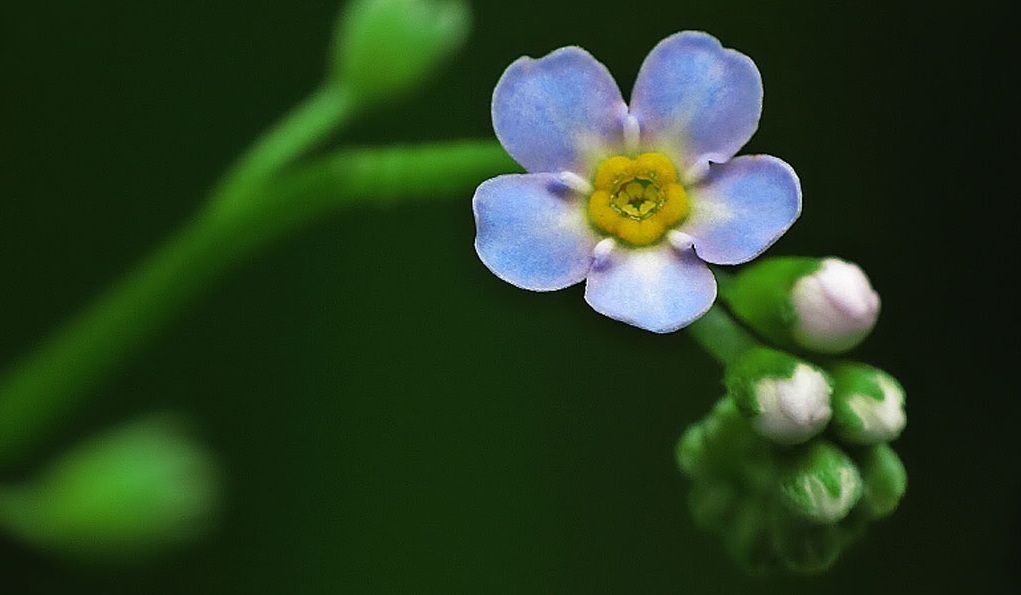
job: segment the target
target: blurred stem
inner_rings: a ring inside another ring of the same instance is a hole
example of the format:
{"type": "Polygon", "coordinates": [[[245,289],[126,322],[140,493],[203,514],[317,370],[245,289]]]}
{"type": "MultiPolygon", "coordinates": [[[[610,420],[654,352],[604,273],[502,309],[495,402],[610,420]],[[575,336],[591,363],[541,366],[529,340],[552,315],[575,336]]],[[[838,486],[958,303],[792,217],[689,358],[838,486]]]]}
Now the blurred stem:
{"type": "MultiPolygon", "coordinates": [[[[688,327],[689,334],[709,353],[725,367],[749,349],[759,346],[759,342],[749,333],[745,330],[724,310],[723,306],[716,304],[702,317],[688,327]]],[[[726,282],[721,279],[721,285],[726,282]]]]}
{"type": "Polygon", "coordinates": [[[339,84],[325,84],[288,112],[243,153],[223,178],[209,200],[219,208],[245,208],[246,199],[261,183],[287,165],[337,132],[354,114],[356,105],[347,89],[339,84]]]}
{"type": "MultiPolygon", "coordinates": [[[[260,184],[241,183],[222,186],[233,191],[216,194],[206,209],[44,344],[0,378],[0,469],[26,454],[54,426],[71,414],[93,390],[230,266],[277,237],[342,206],[458,196],[466,202],[476,184],[489,177],[518,168],[495,141],[462,141],[429,145],[337,151],[260,184]],[[221,197],[231,197],[231,202],[219,202],[221,197]]],[[[273,155],[246,158],[242,163],[264,163],[260,166],[242,164],[237,171],[254,173],[258,167],[278,166],[283,155],[295,155],[296,145],[279,140],[269,144],[273,155]]]]}

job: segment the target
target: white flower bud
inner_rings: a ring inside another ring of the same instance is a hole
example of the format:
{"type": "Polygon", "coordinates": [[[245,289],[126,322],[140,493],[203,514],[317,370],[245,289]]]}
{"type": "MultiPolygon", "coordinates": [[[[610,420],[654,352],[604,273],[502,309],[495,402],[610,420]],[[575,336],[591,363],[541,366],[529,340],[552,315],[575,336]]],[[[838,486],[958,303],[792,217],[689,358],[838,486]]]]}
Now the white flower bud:
{"type": "Polygon", "coordinates": [[[755,349],[741,357],[727,372],[727,385],[732,399],[759,434],[775,442],[788,445],[801,443],[821,432],[831,418],[830,398],[832,390],[826,375],[817,368],[788,354],[770,349],[755,349]]]}
{"type": "Polygon", "coordinates": [[[875,324],[880,306],[880,299],[862,269],[856,265],[836,258],[826,258],[815,272],[799,279],[794,285],[791,292],[791,303],[798,319],[792,331],[793,338],[804,347],[824,353],[838,353],[853,348],[867,336],[875,324]]]}
{"type": "Polygon", "coordinates": [[[787,444],[796,444],[804,441],[821,431],[831,417],[830,396],[830,388],[825,378],[820,372],[805,364],[799,364],[790,378],[786,379],[766,378],[758,382],[755,387],[756,398],[760,408],[760,415],[753,420],[753,424],[760,434],[777,442],[787,444]]]}

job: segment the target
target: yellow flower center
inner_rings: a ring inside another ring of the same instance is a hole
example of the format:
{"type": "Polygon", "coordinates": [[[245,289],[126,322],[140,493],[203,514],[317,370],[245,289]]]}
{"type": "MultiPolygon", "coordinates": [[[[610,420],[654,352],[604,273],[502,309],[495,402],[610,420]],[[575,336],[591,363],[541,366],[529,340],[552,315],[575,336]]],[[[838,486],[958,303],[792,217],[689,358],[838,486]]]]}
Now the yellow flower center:
{"type": "Polygon", "coordinates": [[[678,183],[676,170],[667,157],[659,153],[644,153],[634,159],[624,156],[611,157],[600,164],[595,175],[594,190],[589,199],[588,214],[593,226],[606,233],[614,235],[626,243],[637,246],[650,245],[660,240],[667,231],[682,221],[689,212],[688,198],[684,188],[678,183]]]}

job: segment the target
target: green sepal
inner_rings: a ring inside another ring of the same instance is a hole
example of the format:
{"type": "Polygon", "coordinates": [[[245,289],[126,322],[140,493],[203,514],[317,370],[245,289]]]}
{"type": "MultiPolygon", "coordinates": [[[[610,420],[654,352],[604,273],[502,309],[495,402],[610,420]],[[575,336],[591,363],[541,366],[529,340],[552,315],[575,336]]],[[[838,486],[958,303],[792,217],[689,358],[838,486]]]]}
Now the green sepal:
{"type": "Polygon", "coordinates": [[[797,315],[791,302],[791,290],[798,280],[817,271],[822,266],[822,259],[809,257],[775,257],[762,259],[743,268],[732,277],[720,283],[720,295],[731,311],[749,327],[768,340],[780,346],[793,349],[800,349],[799,344],[793,339],[792,328],[797,322],[797,315]]]}

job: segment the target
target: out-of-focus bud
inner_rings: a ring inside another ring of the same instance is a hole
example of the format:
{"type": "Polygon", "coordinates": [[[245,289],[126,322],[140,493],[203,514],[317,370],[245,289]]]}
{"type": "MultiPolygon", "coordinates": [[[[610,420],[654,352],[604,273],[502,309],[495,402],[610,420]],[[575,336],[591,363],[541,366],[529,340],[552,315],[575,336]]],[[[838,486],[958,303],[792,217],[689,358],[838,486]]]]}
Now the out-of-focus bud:
{"type": "Polygon", "coordinates": [[[775,442],[788,445],[801,443],[821,432],[831,418],[830,396],[832,389],[824,372],[810,364],[781,351],[764,348],[755,348],[745,353],[727,368],[725,380],[730,398],[759,434],[775,442]]]}
{"type": "Polygon", "coordinates": [[[778,514],[773,517],[773,537],[777,557],[786,570],[802,574],[818,574],[824,572],[834,564],[849,541],[838,524],[812,522],[797,518],[789,514],[778,514]]]}
{"type": "Polygon", "coordinates": [[[204,529],[218,500],[219,484],[215,464],[206,450],[182,433],[170,419],[160,417],[142,420],[117,429],[80,445],[49,466],[35,482],[0,490],[0,524],[24,540],[45,549],[85,558],[130,558],[151,553],[193,538],[204,529]]]}
{"type": "Polygon", "coordinates": [[[863,489],[862,478],[853,461],[837,447],[825,441],[817,439],[795,454],[789,468],[782,476],[780,482],[781,501],[791,510],[805,518],[821,523],[834,523],[844,518],[861,497],[863,489]]]}
{"type": "Polygon", "coordinates": [[[469,34],[471,23],[470,9],[464,0],[352,0],[342,12],[335,30],[332,60],[333,76],[351,92],[357,103],[366,104],[404,94],[422,83],[463,44],[469,34]]]}
{"type": "Polygon", "coordinates": [[[711,417],[688,427],[677,444],[676,451],[676,458],[679,468],[688,476],[694,478],[700,478],[717,475],[720,465],[714,454],[714,438],[709,427],[711,417]]]}
{"type": "Polygon", "coordinates": [[[768,520],[769,508],[769,501],[760,495],[744,494],[737,502],[728,522],[720,528],[720,534],[728,551],[735,561],[751,573],[764,573],[774,569],[775,559],[772,537],[768,520]]]}
{"type": "Polygon", "coordinates": [[[721,285],[721,294],[735,314],[762,335],[784,346],[802,348],[828,354],[844,352],[859,344],[874,327],[879,312],[880,300],[863,271],[857,265],[835,258],[815,258],[785,257],[765,259],[745,268],[727,283],[721,285]]]}
{"type": "Polygon", "coordinates": [[[840,363],[829,368],[834,383],[833,406],[833,425],[840,438],[848,443],[865,445],[891,441],[897,438],[906,425],[905,392],[896,379],[875,367],[858,363],[840,363]]]}
{"type": "Polygon", "coordinates": [[[751,484],[758,480],[769,481],[773,467],[768,443],[752,430],[749,424],[737,410],[732,399],[722,398],[705,418],[687,429],[678,443],[676,453],[678,465],[684,473],[693,478],[727,478],[731,480],[740,478],[741,483],[751,484]]]}
{"type": "Polygon", "coordinates": [[[864,490],[861,502],[862,507],[873,519],[889,515],[895,510],[906,491],[907,483],[907,474],[902,462],[894,450],[888,444],[878,444],[868,449],[860,458],[860,468],[864,483],[864,490]]]}
{"type": "Polygon", "coordinates": [[[692,484],[689,496],[689,507],[694,523],[700,528],[708,531],[719,532],[729,525],[737,507],[741,504],[743,493],[738,486],[731,482],[723,479],[704,479],[697,480],[692,484]]]}

